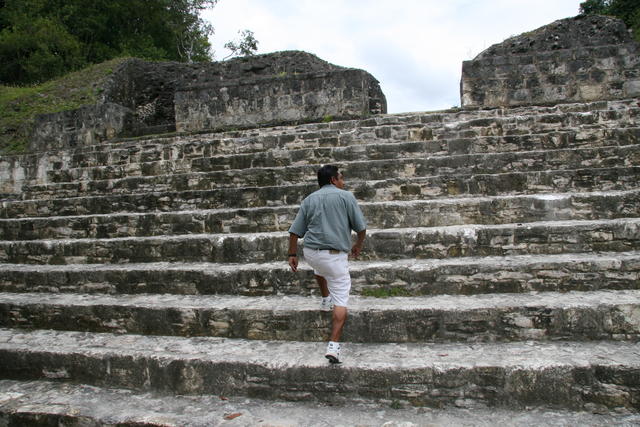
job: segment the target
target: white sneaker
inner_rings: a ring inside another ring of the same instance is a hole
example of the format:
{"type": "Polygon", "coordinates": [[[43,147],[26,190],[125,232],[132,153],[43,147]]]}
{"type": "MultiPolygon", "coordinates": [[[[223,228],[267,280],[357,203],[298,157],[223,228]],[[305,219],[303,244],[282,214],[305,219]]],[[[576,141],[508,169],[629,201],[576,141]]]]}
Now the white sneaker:
{"type": "Polygon", "coordinates": [[[333,364],[337,364],[341,363],[339,360],[341,346],[339,343],[330,341],[328,344],[325,356],[329,361],[329,362],[333,364]]]}
{"type": "Polygon", "coordinates": [[[322,297],[320,308],[323,311],[329,311],[333,310],[333,303],[331,297],[331,296],[327,297],[322,297]]]}

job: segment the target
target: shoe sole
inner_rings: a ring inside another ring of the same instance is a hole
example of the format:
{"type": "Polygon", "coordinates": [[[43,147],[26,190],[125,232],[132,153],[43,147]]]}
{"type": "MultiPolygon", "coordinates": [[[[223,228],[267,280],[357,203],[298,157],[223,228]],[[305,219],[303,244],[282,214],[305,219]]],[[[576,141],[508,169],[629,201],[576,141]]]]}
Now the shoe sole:
{"type": "Polygon", "coordinates": [[[325,356],[329,361],[331,364],[339,364],[343,362],[340,362],[338,358],[332,355],[327,354],[325,356]]]}

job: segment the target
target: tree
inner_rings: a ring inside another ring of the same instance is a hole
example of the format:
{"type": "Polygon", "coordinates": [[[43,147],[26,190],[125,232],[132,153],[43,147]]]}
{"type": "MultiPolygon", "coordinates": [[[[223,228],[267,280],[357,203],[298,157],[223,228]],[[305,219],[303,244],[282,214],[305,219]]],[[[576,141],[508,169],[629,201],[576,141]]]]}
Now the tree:
{"type": "Polygon", "coordinates": [[[238,42],[230,41],[225,44],[224,47],[231,50],[231,54],[224,58],[225,59],[235,56],[249,56],[254,55],[257,50],[258,41],[256,40],[252,31],[248,30],[244,30],[238,32],[241,37],[238,42]]]}
{"type": "Polygon", "coordinates": [[[0,79],[4,82],[12,82],[26,83],[44,80],[60,75],[69,70],[80,68],[86,63],[81,54],[81,43],[71,34],[67,30],[61,22],[53,17],[40,17],[33,19],[23,19],[2,30],[0,34],[0,55],[3,59],[0,63],[0,79]]]}
{"type": "Polygon", "coordinates": [[[585,15],[593,14],[610,15],[621,19],[626,24],[628,28],[632,29],[635,39],[640,41],[640,2],[637,0],[587,0],[580,4],[580,14],[585,15]]]}
{"type": "Polygon", "coordinates": [[[185,62],[211,60],[211,46],[208,40],[213,31],[212,27],[200,18],[200,11],[215,6],[216,0],[0,0],[0,53],[3,59],[0,65],[0,82],[6,84],[26,84],[40,82],[92,63],[98,63],[120,56],[133,56],[156,60],[171,60],[185,62]]]}
{"type": "Polygon", "coordinates": [[[609,1],[607,0],[588,0],[581,3],[580,6],[580,14],[584,15],[597,14],[607,14],[607,10],[609,1]]]}
{"type": "Polygon", "coordinates": [[[176,0],[169,2],[174,11],[174,16],[179,16],[183,19],[171,23],[176,39],[177,52],[180,57],[181,61],[188,62],[212,60],[211,46],[208,41],[208,37],[214,33],[213,26],[200,18],[200,12],[205,9],[214,7],[218,0],[176,0]]]}

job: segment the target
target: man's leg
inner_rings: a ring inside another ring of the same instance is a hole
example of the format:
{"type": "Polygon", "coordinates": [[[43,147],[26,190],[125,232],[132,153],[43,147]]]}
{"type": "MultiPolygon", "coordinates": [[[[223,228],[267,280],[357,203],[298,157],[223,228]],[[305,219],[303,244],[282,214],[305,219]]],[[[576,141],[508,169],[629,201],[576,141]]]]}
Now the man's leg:
{"type": "Polygon", "coordinates": [[[331,311],[333,307],[332,301],[330,295],[327,280],[322,276],[315,274],[315,278],[319,286],[321,292],[322,298],[320,308],[323,311],[331,311]]]}
{"type": "Polygon", "coordinates": [[[326,297],[325,298],[329,296],[329,291],[327,282],[325,278],[321,276],[315,274],[315,278],[319,286],[321,293],[322,297],[326,297]]]}
{"type": "Polygon", "coordinates": [[[348,269],[348,260],[346,254],[342,254],[331,262],[331,274],[328,278],[328,285],[334,305],[332,319],[332,326],[330,338],[325,356],[331,363],[340,363],[340,353],[341,349],[340,340],[347,317],[347,310],[351,281],[348,269]]]}
{"type": "Polygon", "coordinates": [[[339,342],[341,337],[342,332],[347,316],[347,307],[338,306],[334,306],[333,310],[332,323],[332,333],[331,331],[330,341],[335,342],[339,342]]]}
{"type": "Polygon", "coordinates": [[[308,263],[313,267],[316,280],[320,288],[323,297],[326,295],[331,298],[334,305],[332,320],[331,340],[328,344],[325,356],[331,363],[339,363],[340,350],[341,348],[339,341],[347,316],[347,309],[351,280],[349,274],[347,253],[337,256],[334,254],[329,254],[328,251],[318,251],[308,248],[304,248],[303,252],[308,263]]]}
{"type": "Polygon", "coordinates": [[[340,353],[341,349],[340,340],[342,332],[347,316],[347,307],[334,305],[332,319],[332,329],[329,342],[324,356],[333,364],[340,363],[340,353]]]}

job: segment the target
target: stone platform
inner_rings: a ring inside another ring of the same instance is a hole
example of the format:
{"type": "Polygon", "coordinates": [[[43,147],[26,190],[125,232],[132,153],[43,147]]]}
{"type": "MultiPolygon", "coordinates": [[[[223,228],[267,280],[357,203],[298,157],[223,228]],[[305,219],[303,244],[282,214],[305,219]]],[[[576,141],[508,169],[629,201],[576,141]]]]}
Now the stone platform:
{"type": "Polygon", "coordinates": [[[315,405],[303,402],[271,401],[214,395],[210,396],[168,396],[155,393],[137,393],[127,390],[45,381],[19,382],[5,380],[0,382],[0,404],[3,410],[0,416],[0,422],[10,421],[24,425],[72,425],[95,426],[109,425],[128,426],[187,426],[201,427],[224,426],[304,426],[352,425],[384,427],[410,427],[426,425],[520,426],[524,427],[556,425],[622,426],[631,427],[640,423],[640,414],[597,414],[559,410],[532,409],[525,411],[491,408],[459,408],[435,409],[424,407],[404,407],[397,401],[389,408],[363,402],[344,406],[315,405]]]}
{"type": "Polygon", "coordinates": [[[139,423],[143,425],[247,425],[301,423],[301,413],[312,414],[318,425],[337,422],[325,413],[342,413],[346,424],[382,425],[386,422],[469,424],[481,419],[492,425],[578,424],[637,425],[640,402],[640,112],[635,99],[544,106],[374,116],[366,119],[181,136],[159,136],[0,158],[3,198],[0,213],[0,423],[139,423]],[[345,329],[344,364],[330,367],[323,356],[331,315],[319,310],[319,293],[305,260],[296,275],[286,266],[287,230],[302,199],[316,188],[315,171],[323,163],[335,163],[345,172],[347,187],[358,197],[370,227],[361,259],[351,261],[353,288],[351,316],[345,329]]]}

